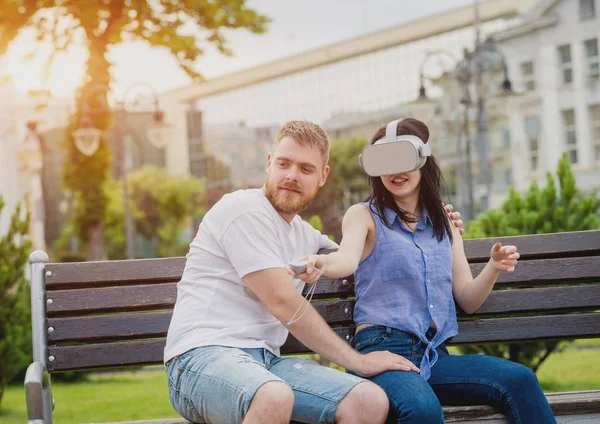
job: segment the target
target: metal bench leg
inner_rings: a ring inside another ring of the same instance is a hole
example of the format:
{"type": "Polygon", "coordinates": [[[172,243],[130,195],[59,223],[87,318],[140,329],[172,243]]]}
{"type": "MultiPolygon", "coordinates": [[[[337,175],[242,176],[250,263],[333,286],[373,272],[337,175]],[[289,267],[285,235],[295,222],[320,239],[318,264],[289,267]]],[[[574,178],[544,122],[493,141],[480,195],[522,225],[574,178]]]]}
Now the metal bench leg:
{"type": "Polygon", "coordinates": [[[45,265],[48,261],[48,257],[43,251],[35,251],[30,256],[29,260],[31,267],[31,295],[33,362],[27,369],[25,380],[26,404],[29,424],[52,424],[52,413],[54,406],[51,390],[51,383],[47,360],[46,317],[45,286],[45,265]]]}
{"type": "Polygon", "coordinates": [[[34,362],[28,367],[25,378],[25,389],[27,413],[28,424],[51,424],[52,420],[53,400],[51,390],[51,382],[50,375],[43,364],[39,362],[34,362]]]}

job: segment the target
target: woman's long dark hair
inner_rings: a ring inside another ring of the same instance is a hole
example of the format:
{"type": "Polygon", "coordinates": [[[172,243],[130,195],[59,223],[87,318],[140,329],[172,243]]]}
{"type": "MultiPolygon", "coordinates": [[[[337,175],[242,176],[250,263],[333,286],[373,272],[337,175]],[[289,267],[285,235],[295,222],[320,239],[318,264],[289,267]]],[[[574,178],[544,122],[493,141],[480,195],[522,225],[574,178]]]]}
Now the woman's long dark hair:
{"type": "MultiPolygon", "coordinates": [[[[440,196],[441,172],[438,164],[434,157],[430,155],[421,170],[420,193],[419,201],[422,207],[426,207],[434,227],[434,234],[440,242],[444,237],[445,232],[452,241],[452,234],[449,222],[440,196]]],[[[419,218],[405,211],[398,206],[391,192],[386,189],[380,177],[369,177],[371,193],[367,200],[371,209],[376,213],[387,227],[392,228],[392,223],[387,220],[384,212],[386,207],[392,210],[405,222],[417,222],[419,218]]],[[[406,118],[399,122],[397,128],[397,135],[413,135],[418,137],[427,144],[429,137],[429,129],[423,122],[412,118],[406,118]]],[[[371,144],[384,137],[386,133],[385,125],[377,131],[371,140],[371,144]]]]}

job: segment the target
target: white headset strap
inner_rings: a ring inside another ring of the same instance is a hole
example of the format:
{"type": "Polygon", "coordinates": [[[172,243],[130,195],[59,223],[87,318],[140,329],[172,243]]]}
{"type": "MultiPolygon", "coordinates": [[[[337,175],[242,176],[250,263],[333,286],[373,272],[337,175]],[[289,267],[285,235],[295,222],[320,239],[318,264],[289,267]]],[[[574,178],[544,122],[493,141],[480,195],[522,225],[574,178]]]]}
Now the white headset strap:
{"type": "Polygon", "coordinates": [[[388,141],[394,141],[397,137],[397,128],[398,124],[404,119],[398,119],[396,120],[391,122],[387,125],[386,129],[386,133],[385,140],[388,141]]]}

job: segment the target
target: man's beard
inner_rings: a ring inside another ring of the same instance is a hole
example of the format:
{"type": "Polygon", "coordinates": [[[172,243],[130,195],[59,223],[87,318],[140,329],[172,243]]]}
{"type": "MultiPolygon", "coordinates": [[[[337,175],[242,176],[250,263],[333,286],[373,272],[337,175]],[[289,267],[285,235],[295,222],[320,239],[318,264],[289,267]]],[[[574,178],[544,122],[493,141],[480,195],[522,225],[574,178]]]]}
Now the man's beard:
{"type": "Polygon", "coordinates": [[[296,214],[307,208],[314,199],[317,193],[316,189],[313,194],[307,194],[297,185],[293,183],[282,184],[278,186],[272,184],[267,177],[267,180],[265,185],[266,191],[266,196],[277,212],[288,214],[296,214]],[[279,189],[285,188],[298,191],[300,194],[286,194],[279,189]]]}

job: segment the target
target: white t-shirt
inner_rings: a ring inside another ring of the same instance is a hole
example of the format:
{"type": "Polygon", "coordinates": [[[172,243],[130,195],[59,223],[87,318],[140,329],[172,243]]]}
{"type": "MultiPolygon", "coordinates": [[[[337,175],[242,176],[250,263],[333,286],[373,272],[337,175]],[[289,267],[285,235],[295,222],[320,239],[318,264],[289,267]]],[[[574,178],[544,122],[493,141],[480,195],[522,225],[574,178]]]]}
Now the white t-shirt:
{"type": "MultiPolygon", "coordinates": [[[[337,248],[336,244],[297,216],[288,224],[275,210],[261,189],[247,189],[225,195],[204,217],[197,234],[190,247],[181,281],[177,284],[177,298],[168,333],[164,356],[164,362],[195,347],[214,345],[249,348],[265,348],[277,355],[288,334],[287,328],[271,314],[265,304],[260,301],[241,279],[246,275],[259,270],[271,268],[283,268],[291,261],[305,255],[315,254],[320,248],[337,248]]],[[[305,283],[285,276],[280,284],[293,284],[300,293],[305,283]]]]}

